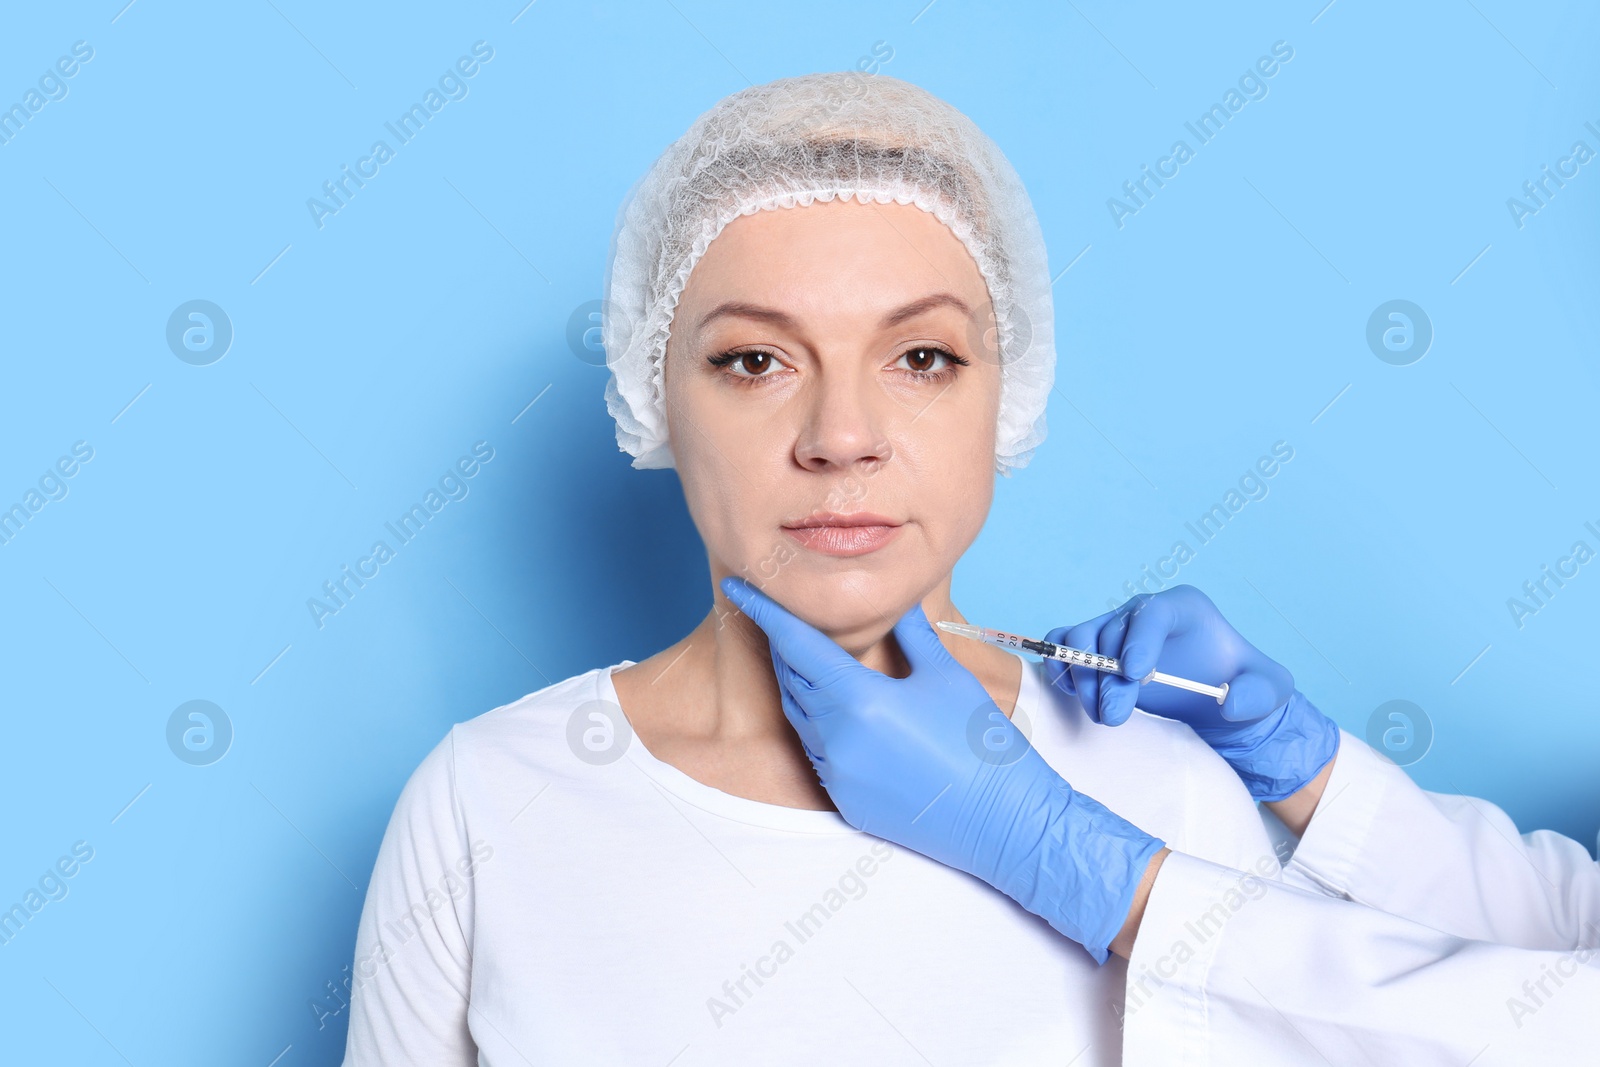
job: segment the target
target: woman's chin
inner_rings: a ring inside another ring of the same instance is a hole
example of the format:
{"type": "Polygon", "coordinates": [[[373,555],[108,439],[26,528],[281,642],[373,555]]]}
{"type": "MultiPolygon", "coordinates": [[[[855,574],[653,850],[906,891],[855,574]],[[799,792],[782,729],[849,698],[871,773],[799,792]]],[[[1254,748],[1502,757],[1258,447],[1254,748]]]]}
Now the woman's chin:
{"type": "Polygon", "coordinates": [[[847,649],[858,651],[874,644],[890,631],[904,613],[920,600],[917,583],[885,580],[882,576],[857,573],[838,576],[814,576],[794,575],[790,582],[773,582],[766,591],[791,611],[847,649]]]}

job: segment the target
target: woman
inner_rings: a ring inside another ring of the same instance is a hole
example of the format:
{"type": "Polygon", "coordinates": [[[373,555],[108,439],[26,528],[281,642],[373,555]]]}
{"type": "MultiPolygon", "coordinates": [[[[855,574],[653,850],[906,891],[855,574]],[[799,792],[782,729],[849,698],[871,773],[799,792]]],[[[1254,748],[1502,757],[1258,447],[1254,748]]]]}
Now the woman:
{"type": "MultiPolygon", "coordinates": [[[[890,628],[916,604],[932,619],[963,619],[951,600],[951,570],[983,526],[996,474],[1023,465],[1041,438],[1054,361],[1048,264],[1029,199],[1004,156],[966,117],[921,89],[885,76],[822,73],[736,92],[698,120],[636,186],[620,215],[607,280],[608,405],[637,467],[675,466],[709,561],[713,608],[694,632],[652,657],[588,671],[455,727],[406,785],[382,844],[360,924],[347,1064],[944,1062],[1009,1064],[1118,1063],[1125,963],[1098,964],[1031,914],[981,881],[853,828],[836,811],[783,712],[765,637],[716,585],[735,573],[758,583],[866,665],[902,677],[908,666],[890,628]]],[[[1187,726],[1141,714],[1114,730],[1089,722],[1065,689],[1046,685],[1040,666],[967,641],[946,646],[990,698],[974,701],[971,738],[981,748],[995,707],[1030,729],[1034,748],[1077,786],[1187,854],[1234,867],[1251,867],[1273,847],[1247,791],[1187,726]]]]}

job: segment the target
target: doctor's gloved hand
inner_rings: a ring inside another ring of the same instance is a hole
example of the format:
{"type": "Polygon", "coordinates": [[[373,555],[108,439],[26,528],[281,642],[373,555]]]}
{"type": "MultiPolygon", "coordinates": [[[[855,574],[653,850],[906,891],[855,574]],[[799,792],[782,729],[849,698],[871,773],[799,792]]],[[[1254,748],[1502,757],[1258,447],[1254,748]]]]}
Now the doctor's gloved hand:
{"type": "Polygon", "coordinates": [[[1269,802],[1287,799],[1313,779],[1337,755],[1339,728],[1295,688],[1291,672],[1256,649],[1233,628],[1206,595],[1194,586],[1180,585],[1155,593],[1136,596],[1120,607],[1079,625],[1051,630],[1045,640],[1120,659],[1127,678],[1046,659],[1046,675],[1049,682],[1075,694],[1093,721],[1114,726],[1126,722],[1135,707],[1186,723],[1236,770],[1254,799],[1269,802]],[[1229,684],[1225,701],[1157,683],[1139,683],[1153,670],[1215,685],[1229,684]]]}
{"type": "Polygon", "coordinates": [[[728,577],[720,585],[727,597],[767,634],[785,716],[799,735],[821,782],[848,824],[975,876],[1002,891],[1104,962],[1109,944],[1121,930],[1145,870],[1164,845],[1070,785],[1050,767],[967,669],[951,656],[917,604],[892,629],[912,671],[898,680],[866,667],[826,636],[741,579],[728,577]]]}

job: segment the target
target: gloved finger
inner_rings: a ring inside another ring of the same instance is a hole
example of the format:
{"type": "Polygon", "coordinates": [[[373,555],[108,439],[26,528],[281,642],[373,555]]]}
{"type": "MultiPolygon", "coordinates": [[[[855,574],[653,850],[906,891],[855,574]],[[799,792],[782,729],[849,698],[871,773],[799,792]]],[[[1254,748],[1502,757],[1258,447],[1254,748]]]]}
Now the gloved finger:
{"type": "Polygon", "coordinates": [[[1158,667],[1160,654],[1177,623],[1177,612],[1171,599],[1156,595],[1143,600],[1129,615],[1128,624],[1117,655],[1127,676],[1141,680],[1158,667]]]}
{"type": "Polygon", "coordinates": [[[815,692],[800,679],[773,648],[770,655],[778,685],[780,704],[786,718],[799,737],[808,758],[820,777],[826,760],[826,745],[820,729],[812,719],[804,703],[806,699],[816,700],[815,692]]]}
{"type": "Polygon", "coordinates": [[[1174,620],[1171,633],[1181,636],[1196,626],[1205,627],[1212,619],[1227,624],[1220,611],[1210,597],[1197,587],[1187,584],[1180,584],[1157,594],[1173,612],[1174,620]]]}
{"type": "Polygon", "coordinates": [[[1229,681],[1229,687],[1221,709],[1222,718],[1230,721],[1251,722],[1265,718],[1288,701],[1291,691],[1281,690],[1271,677],[1255,671],[1247,671],[1229,681]]]}
{"type": "MultiPolygon", "coordinates": [[[[1073,671],[1064,661],[1053,659],[1044,660],[1047,682],[1080,699],[1080,703],[1093,721],[1095,713],[1085,701],[1078,684],[1081,673],[1073,671]]],[[[1049,631],[1044,639],[1050,643],[1083,649],[1083,644],[1074,644],[1074,635],[1080,640],[1084,640],[1084,634],[1096,632],[1100,626],[1114,614],[1114,610],[1072,627],[1057,627],[1049,631]]]]}
{"type": "Polygon", "coordinates": [[[1114,673],[1102,672],[1100,678],[1100,721],[1106,726],[1120,726],[1126,722],[1135,708],[1142,688],[1141,683],[1136,680],[1124,678],[1114,673]]]}
{"type": "MultiPolygon", "coordinates": [[[[1100,676],[1100,720],[1104,725],[1121,726],[1131,715],[1141,686],[1139,680],[1110,672],[1098,672],[1100,676]]],[[[1138,604],[1131,601],[1107,621],[1097,636],[1097,645],[1092,651],[1115,658],[1120,658],[1131,615],[1138,610],[1138,604]]]]}
{"type": "Polygon", "coordinates": [[[811,709],[806,706],[806,700],[818,700],[814,690],[801,679],[780,655],[775,644],[769,643],[769,653],[780,695],[786,715],[789,715],[791,702],[801,720],[807,718],[811,709]]]}
{"type": "Polygon", "coordinates": [[[892,632],[911,666],[914,677],[919,670],[933,672],[948,681],[954,681],[953,670],[966,670],[952,656],[928,620],[920,603],[916,603],[896,622],[892,632]]]}
{"type": "Polygon", "coordinates": [[[1102,631],[1100,653],[1118,658],[1123,671],[1122,675],[1107,675],[1102,681],[1102,719],[1109,725],[1122,725],[1131,716],[1143,687],[1143,680],[1156,668],[1161,650],[1176,620],[1176,614],[1171,601],[1158,595],[1138,597],[1124,606],[1129,609],[1121,618],[1111,620],[1102,631]]]}
{"type": "Polygon", "coordinates": [[[800,680],[776,652],[772,651],[771,656],[778,683],[780,703],[786,719],[799,737],[802,748],[813,769],[819,783],[831,795],[830,782],[833,778],[832,767],[827,758],[826,738],[819,726],[810,716],[801,701],[808,696],[814,697],[814,692],[800,680]]]}
{"type": "MultiPolygon", "coordinates": [[[[1070,665],[1068,669],[1081,704],[1091,721],[1100,723],[1100,689],[1102,673],[1082,666],[1070,665]]],[[[1101,627],[1114,613],[1108,614],[1075,626],[1068,631],[1065,645],[1085,651],[1097,651],[1098,634],[1101,627]]]]}
{"type": "Polygon", "coordinates": [[[855,670],[868,670],[830,638],[796,616],[741,578],[728,575],[719,584],[727,598],[766,633],[771,649],[811,688],[820,689],[855,670]]]}
{"type": "MultiPolygon", "coordinates": [[[[1077,692],[1070,673],[1064,661],[1053,659],[1044,659],[1043,664],[1046,684],[1059,689],[1069,695],[1076,696],[1077,692]]],[[[1049,631],[1044,637],[1045,641],[1055,644],[1067,644],[1068,627],[1058,627],[1049,631]]]]}

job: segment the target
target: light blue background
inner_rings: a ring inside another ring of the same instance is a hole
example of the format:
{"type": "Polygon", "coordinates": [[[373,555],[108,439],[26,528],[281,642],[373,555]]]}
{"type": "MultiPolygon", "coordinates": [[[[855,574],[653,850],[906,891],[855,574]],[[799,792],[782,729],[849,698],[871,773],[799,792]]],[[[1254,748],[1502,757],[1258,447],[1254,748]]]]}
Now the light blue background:
{"type": "Polygon", "coordinates": [[[79,839],[96,854],[0,953],[5,1060],[91,1064],[336,1064],[349,1013],[318,1019],[311,1007],[350,960],[362,896],[389,811],[409,772],[452,725],[576,672],[657,651],[691,627],[711,601],[703,554],[671,472],[636,472],[616,449],[597,368],[568,347],[569,319],[599,292],[615,210],[633,180],[701,111],[742,86],[885,54],[881,72],[919,83],[968,113],[1003,147],[1031,190],[1052,256],[1061,357],[1049,439],[1030,468],[1000,483],[991,521],[956,573],[955,597],[970,618],[1028,633],[1095,616],[1231,487],[1278,440],[1295,455],[1181,572],[1345,727],[1360,734],[1385,700],[1413,700],[1437,735],[1411,773],[1427,788],[1489,797],[1527,830],[1548,826],[1593,845],[1600,814],[1600,723],[1592,696],[1600,563],[1589,564],[1519,629],[1506,603],[1600,521],[1594,454],[1600,161],[1590,163],[1520,229],[1505,204],[1580,139],[1600,151],[1600,18],[1593,5],[1462,2],[1170,5],[812,4],[753,17],[749,3],[359,5],[257,0],[227,5],[108,2],[13,6],[0,39],[0,106],[16,101],[78,39],[95,55],[0,151],[5,253],[0,259],[0,507],[16,501],[79,439],[95,456],[0,552],[6,760],[0,906],[10,905],[79,839]],[[479,39],[495,57],[320,230],[305,205],[479,39]],[[1117,228],[1105,204],[1281,39],[1295,56],[1138,214],[1117,228]],[[480,440],[495,458],[322,629],[305,605],[480,440]],[[163,337],[170,312],[192,298],[221,304],[236,330],[226,358],[203,368],[175,359],[163,337]],[[236,730],[227,757],[205,768],[179,762],[165,744],[167,716],[192,698],[220,704],[236,730]],[[1425,308],[1436,336],[1421,362],[1392,367],[1365,345],[1367,316],[1396,297],[1425,308]]]}

